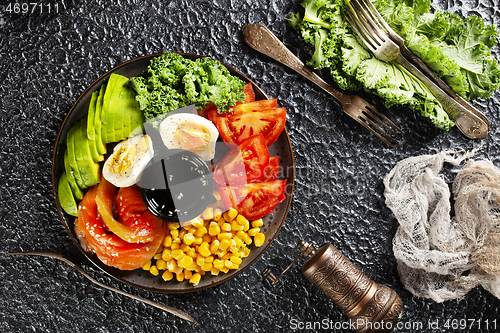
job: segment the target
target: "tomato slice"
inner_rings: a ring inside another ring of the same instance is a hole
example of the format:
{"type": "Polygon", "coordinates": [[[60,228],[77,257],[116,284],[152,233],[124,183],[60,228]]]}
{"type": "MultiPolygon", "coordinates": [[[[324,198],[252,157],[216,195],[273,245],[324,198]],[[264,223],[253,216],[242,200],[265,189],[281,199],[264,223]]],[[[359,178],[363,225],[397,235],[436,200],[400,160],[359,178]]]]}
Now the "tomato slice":
{"type": "Polygon", "coordinates": [[[262,182],[246,184],[246,185],[238,187],[225,187],[220,189],[219,192],[221,196],[221,199],[226,208],[233,207],[248,220],[253,220],[258,219],[267,215],[275,209],[276,205],[284,201],[286,197],[285,194],[287,180],[277,180],[270,182],[262,182]]]}
{"type": "Polygon", "coordinates": [[[239,145],[231,149],[222,159],[217,165],[214,174],[214,178],[217,183],[221,185],[241,185],[250,182],[254,182],[262,180],[265,175],[265,171],[269,163],[269,152],[267,148],[264,136],[261,134],[257,134],[246,139],[239,145]]]}
{"type": "Polygon", "coordinates": [[[276,180],[279,174],[279,157],[277,156],[273,156],[269,158],[269,162],[268,166],[264,169],[264,172],[262,181],[264,182],[268,182],[276,180]]]}
{"type": "Polygon", "coordinates": [[[270,99],[266,100],[262,100],[250,102],[249,103],[239,104],[233,107],[233,115],[240,115],[246,113],[253,112],[257,112],[277,109],[277,100],[275,99],[270,99]]]}
{"type": "Polygon", "coordinates": [[[285,127],[286,117],[286,110],[283,108],[276,108],[278,109],[250,112],[241,114],[237,114],[225,117],[218,117],[216,120],[216,127],[218,128],[220,136],[222,137],[225,142],[232,142],[238,144],[245,140],[245,139],[257,134],[262,134],[264,137],[268,147],[276,141],[285,127]]]}

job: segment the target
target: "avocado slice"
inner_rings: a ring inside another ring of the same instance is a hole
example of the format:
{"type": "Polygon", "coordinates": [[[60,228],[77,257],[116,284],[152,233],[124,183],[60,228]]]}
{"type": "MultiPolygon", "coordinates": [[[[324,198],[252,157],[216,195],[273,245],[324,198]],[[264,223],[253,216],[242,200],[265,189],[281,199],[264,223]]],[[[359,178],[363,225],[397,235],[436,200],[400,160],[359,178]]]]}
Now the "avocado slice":
{"type": "Polygon", "coordinates": [[[95,131],[94,133],[95,128],[94,124],[96,105],[98,94],[96,90],[92,95],[89,107],[88,116],[85,120],[84,118],[85,123],[84,125],[86,129],[86,136],[89,141],[89,146],[93,161],[95,162],[99,162],[104,160],[104,156],[99,153],[97,149],[97,144],[95,138],[95,131]],[[92,133],[93,140],[89,135],[89,133],[92,133]]]}
{"type": "Polygon", "coordinates": [[[84,121],[77,122],[77,127],[74,138],[75,142],[75,155],[78,168],[85,187],[86,188],[94,185],[99,183],[99,175],[100,169],[99,164],[93,161],[92,158],[89,145],[89,141],[86,135],[86,127],[84,121]]]}
{"type": "Polygon", "coordinates": [[[67,133],[66,141],[68,154],[68,162],[70,166],[77,184],[80,189],[85,188],[83,180],[80,174],[76,160],[75,147],[75,133],[78,127],[77,125],[74,125],[67,133]]]}
{"type": "Polygon", "coordinates": [[[103,105],[101,115],[101,135],[103,143],[109,143],[115,141],[114,137],[113,124],[114,120],[113,113],[110,107],[112,96],[115,85],[117,74],[111,74],[109,78],[106,86],[105,93],[103,99],[103,105]]]}
{"type": "Polygon", "coordinates": [[[135,90],[128,85],[129,78],[123,76],[119,76],[115,86],[112,99],[110,104],[111,110],[115,114],[114,121],[115,141],[120,141],[128,138],[132,131],[144,123],[144,119],[143,115],[140,110],[139,105],[135,98],[136,94],[135,90]]]}
{"type": "Polygon", "coordinates": [[[60,177],[58,185],[58,196],[59,202],[64,211],[68,214],[74,216],[78,216],[78,210],[77,205],[70,186],[67,176],[65,172],[63,172],[60,177]]]}
{"type": "Polygon", "coordinates": [[[66,176],[72,192],[75,199],[80,200],[82,200],[83,196],[83,193],[79,187],[77,183],[74,175],[74,171],[72,169],[70,165],[69,156],[69,152],[67,148],[64,154],[64,164],[66,176]]]}
{"type": "Polygon", "coordinates": [[[98,97],[96,103],[95,117],[94,124],[95,136],[97,151],[101,154],[106,154],[107,150],[105,145],[102,140],[101,133],[101,127],[102,125],[101,120],[101,116],[103,104],[103,99],[105,91],[106,85],[102,84],[100,89],[98,97]]]}

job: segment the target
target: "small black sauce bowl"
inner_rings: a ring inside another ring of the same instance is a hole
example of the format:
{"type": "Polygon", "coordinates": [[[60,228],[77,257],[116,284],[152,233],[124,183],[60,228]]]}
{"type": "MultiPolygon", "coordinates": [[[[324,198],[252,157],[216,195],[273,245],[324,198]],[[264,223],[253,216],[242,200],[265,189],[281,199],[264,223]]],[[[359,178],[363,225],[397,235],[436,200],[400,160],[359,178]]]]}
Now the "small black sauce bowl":
{"type": "Polygon", "coordinates": [[[200,215],[208,205],[214,201],[213,192],[214,185],[213,176],[209,166],[203,159],[194,153],[181,149],[168,149],[157,154],[146,166],[138,183],[142,197],[148,209],[156,216],[166,221],[173,222],[186,222],[200,215]]]}

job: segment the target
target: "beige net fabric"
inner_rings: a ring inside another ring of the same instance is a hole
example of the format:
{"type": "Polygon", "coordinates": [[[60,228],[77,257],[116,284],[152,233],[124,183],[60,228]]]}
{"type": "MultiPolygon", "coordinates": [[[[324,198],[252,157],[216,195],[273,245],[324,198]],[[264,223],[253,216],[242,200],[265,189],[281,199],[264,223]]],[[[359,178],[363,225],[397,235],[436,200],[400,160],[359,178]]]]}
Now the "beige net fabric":
{"type": "Polygon", "coordinates": [[[413,157],[400,161],[384,179],[386,204],[393,212],[400,224],[393,240],[393,250],[398,263],[399,275],[404,286],[416,296],[430,298],[438,302],[461,297],[471,289],[480,284],[500,299],[500,206],[497,200],[500,196],[500,170],[487,160],[476,161],[470,160],[459,172],[453,184],[455,218],[451,216],[451,203],[449,186],[440,173],[445,162],[457,166],[472,156],[473,152],[461,155],[453,151],[444,151],[435,155],[425,155],[413,157]]]}

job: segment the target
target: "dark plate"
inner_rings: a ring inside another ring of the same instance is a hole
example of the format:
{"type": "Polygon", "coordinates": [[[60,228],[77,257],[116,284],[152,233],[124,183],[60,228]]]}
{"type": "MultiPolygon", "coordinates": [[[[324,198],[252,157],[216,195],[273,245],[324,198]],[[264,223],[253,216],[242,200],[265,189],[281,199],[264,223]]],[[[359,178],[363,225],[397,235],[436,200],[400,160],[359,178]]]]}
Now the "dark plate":
{"type": "MultiPolygon", "coordinates": [[[[148,272],[141,269],[130,271],[123,271],[104,265],[95,255],[85,252],[81,246],[74,232],[74,218],[65,213],[57,200],[58,196],[57,190],[59,177],[64,169],[63,157],[66,146],[66,136],[70,128],[79,120],[86,116],[92,93],[100,88],[107,80],[112,73],[116,73],[129,77],[135,76],[146,69],[152,58],[161,54],[154,54],[134,59],[117,66],[99,78],[89,86],[77,100],[72,107],[64,120],[56,140],[53,157],[52,172],[52,180],[54,195],[59,214],[64,225],[73,241],[83,254],[93,263],[102,270],[118,280],[133,286],[155,292],[170,293],[180,293],[196,291],[214,286],[233,278],[247,268],[265,252],[279,232],[284,222],[290,206],[293,191],[295,171],[292,148],[286,128],[275,143],[269,149],[271,156],[280,155],[280,164],[282,171],[279,178],[287,180],[286,200],[279,204],[272,213],[264,217],[264,225],[261,230],[266,236],[266,242],[260,247],[250,246],[251,251],[249,256],[244,259],[239,269],[230,271],[225,274],[221,273],[217,276],[212,276],[209,272],[203,277],[198,285],[194,287],[187,281],[180,282],[174,281],[164,282],[160,275],[155,277],[148,272]]],[[[264,99],[268,98],[260,88],[248,78],[233,68],[226,65],[231,73],[246,82],[251,82],[255,91],[256,99],[264,99]]],[[[180,53],[185,57],[193,60],[203,56],[180,53]]]]}

